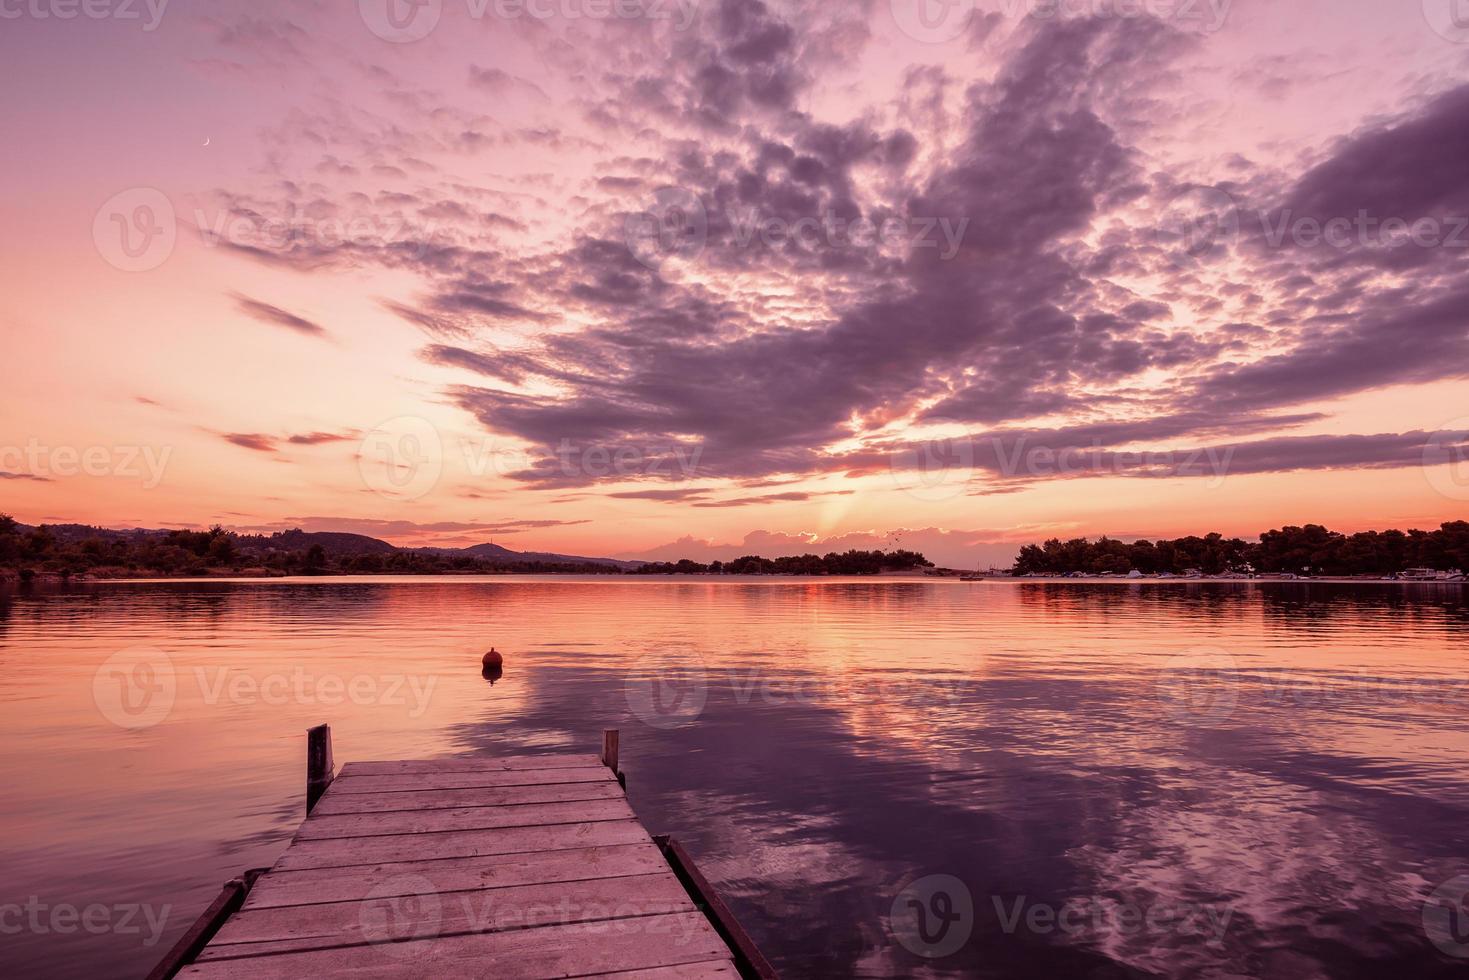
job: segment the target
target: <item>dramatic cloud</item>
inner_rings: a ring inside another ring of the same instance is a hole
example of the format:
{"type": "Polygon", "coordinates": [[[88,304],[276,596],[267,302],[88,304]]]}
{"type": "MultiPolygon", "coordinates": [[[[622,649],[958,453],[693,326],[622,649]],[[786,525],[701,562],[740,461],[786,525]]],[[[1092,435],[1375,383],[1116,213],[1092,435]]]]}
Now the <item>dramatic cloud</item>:
{"type": "Polygon", "coordinates": [[[231,444],[248,449],[263,452],[274,452],[278,447],[278,441],[275,437],[256,433],[221,433],[221,437],[231,444]]]}
{"type": "MultiPolygon", "coordinates": [[[[1469,373],[1469,61],[1424,22],[1364,3],[1330,11],[1334,30],[1300,30],[1330,4],[1238,6],[1205,26],[1152,10],[978,10],[946,41],[877,3],[728,0],[663,5],[673,17],[503,16],[493,6],[442,4],[429,35],[409,45],[384,40],[357,6],[259,1],[247,12],[187,13],[150,60],[121,47],[97,48],[160,93],[228,85],[251,109],[215,117],[195,148],[156,170],[182,236],[171,258],[132,279],[175,312],[166,318],[113,313],[100,279],[66,297],[65,317],[18,289],[6,326],[42,324],[74,347],[77,325],[129,315],[137,332],[68,390],[100,392],[46,438],[69,447],[118,407],[114,373],[150,412],[131,407],[98,446],[180,445],[179,474],[208,473],[219,510],[362,514],[418,541],[533,532],[555,550],[615,551],[684,534],[736,542],[757,517],[776,546],[808,547],[803,527],[842,533],[906,523],[1007,528],[1085,518],[1138,528],[1165,510],[1178,525],[1226,512],[1240,533],[1270,523],[1285,484],[1301,499],[1323,499],[1330,472],[1356,474],[1336,513],[1364,523],[1435,516],[1461,502],[1436,468],[1464,451],[1456,392],[1469,373]],[[246,330],[227,353],[180,341],[178,329],[217,317],[221,291],[232,315],[325,342],[290,350],[246,330]],[[178,441],[179,410],[210,438],[178,441]],[[1382,55],[1349,40],[1380,37],[1382,55]]],[[[111,145],[174,147],[179,111],[119,114],[111,145]]],[[[142,243],[135,221],[121,250],[82,234],[88,266],[111,276],[142,243]]],[[[41,75],[77,62],[90,34],[45,39],[64,57],[35,59],[41,75]]],[[[32,160],[10,170],[17,193],[41,199],[32,160]]],[[[37,513],[42,488],[10,474],[7,488],[37,513]]],[[[927,542],[950,553],[992,545],[979,534],[927,542]]],[[[43,430],[19,386],[6,410],[43,430]]],[[[131,515],[177,499],[160,494],[127,503],[131,515]]],[[[88,188],[118,183],[99,168],[88,188]]]]}
{"type": "Polygon", "coordinates": [[[361,432],[353,430],[338,433],[326,432],[315,432],[292,435],[287,438],[288,443],[298,445],[317,445],[352,441],[360,438],[361,432]]]}
{"type": "MultiPolygon", "coordinates": [[[[547,488],[625,481],[628,475],[551,465],[551,447],[633,447],[649,455],[697,445],[700,477],[735,480],[842,472],[886,444],[903,420],[967,424],[980,440],[1005,424],[1072,412],[1094,419],[1075,433],[1099,449],[1120,449],[1140,438],[1194,441],[1155,448],[1189,452],[1210,434],[1270,431],[1320,418],[1276,409],[1391,384],[1462,376],[1468,282],[1460,265],[1416,286],[1412,304],[1399,281],[1356,281],[1345,308],[1341,282],[1311,305],[1282,290],[1273,314],[1256,294],[1247,293],[1213,325],[1181,327],[1180,310],[1208,308],[1216,271],[1189,254],[1182,269],[1165,235],[1143,224],[1089,241],[1099,223],[1158,219],[1176,184],[1147,174],[1129,138],[1154,65],[1188,53],[1196,42],[1154,20],[1065,19],[1039,26],[1006,55],[992,84],[973,87],[958,112],[960,142],[920,171],[921,145],[910,130],[820,123],[789,110],[809,80],[799,65],[798,31],[772,7],[729,0],[686,42],[688,61],[652,85],[649,76],[623,76],[624,98],[601,108],[626,126],[658,120],[668,129],[662,171],[597,183],[612,205],[603,228],[588,227],[566,251],[499,256],[494,265],[526,274],[488,278],[483,265],[440,251],[420,265],[434,288],[422,307],[399,310],[437,333],[441,316],[487,340],[475,348],[436,344],[422,350],[423,360],[492,378],[500,387],[456,385],[445,393],[491,432],[529,442],[532,465],[517,478],[547,488]],[[695,212],[695,246],[631,236],[620,196],[661,182],[678,190],[644,198],[660,223],[670,216],[661,204],[695,212]],[[507,323],[547,323],[554,308],[591,326],[531,335],[514,351],[497,348],[486,331],[507,323]],[[794,290],[799,316],[770,317],[767,296],[722,288],[720,275],[794,290]],[[1169,289],[1155,298],[1127,286],[1124,271],[1165,276],[1169,289]],[[902,230],[896,243],[853,233],[886,224],[902,230]],[[664,276],[666,265],[687,256],[692,263],[680,278],[664,276]],[[681,128],[704,133],[709,148],[674,136],[681,128]],[[1303,324],[1295,339],[1285,335],[1286,318],[1303,324]],[[1274,326],[1239,321],[1237,311],[1274,326]]],[[[1445,215],[1462,206],[1469,183],[1450,164],[1465,112],[1467,89],[1334,145],[1324,160],[1293,181],[1281,174],[1256,176],[1260,218],[1223,246],[1234,259],[1228,273],[1276,283],[1349,276],[1350,255],[1299,257],[1264,240],[1260,222],[1281,209],[1319,217],[1364,207],[1386,213],[1445,215]],[[1430,173],[1428,186],[1371,182],[1370,173],[1430,173]]],[[[1333,455],[1306,438],[1231,447],[1266,472],[1312,468],[1333,455]]],[[[700,507],[739,507],[750,500],[699,500],[700,507]]],[[[682,489],[654,499],[691,499],[682,489]]]]}
{"type": "Polygon", "coordinates": [[[224,440],[239,447],[262,452],[275,452],[283,445],[314,446],[355,441],[361,437],[361,433],[355,430],[339,432],[313,432],[280,436],[258,433],[216,433],[224,440]]]}
{"type": "Polygon", "coordinates": [[[239,309],[257,320],[285,327],[300,334],[325,338],[328,332],[318,324],[277,307],[237,293],[234,296],[239,309]]]}

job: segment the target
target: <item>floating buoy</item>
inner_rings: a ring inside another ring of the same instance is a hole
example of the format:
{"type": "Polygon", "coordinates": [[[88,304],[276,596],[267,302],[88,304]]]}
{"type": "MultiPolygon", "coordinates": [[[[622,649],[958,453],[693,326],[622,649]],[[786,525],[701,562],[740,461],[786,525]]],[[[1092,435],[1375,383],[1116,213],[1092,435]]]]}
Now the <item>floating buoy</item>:
{"type": "Polygon", "coordinates": [[[482,661],[482,666],[486,670],[503,668],[503,656],[493,648],[485,654],[482,661]]]}

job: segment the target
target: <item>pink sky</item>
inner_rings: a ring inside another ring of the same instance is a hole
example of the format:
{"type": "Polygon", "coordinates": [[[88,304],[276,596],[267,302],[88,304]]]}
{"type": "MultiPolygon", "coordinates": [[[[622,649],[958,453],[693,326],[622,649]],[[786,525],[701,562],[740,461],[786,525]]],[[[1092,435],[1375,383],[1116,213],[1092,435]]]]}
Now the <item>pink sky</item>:
{"type": "Polygon", "coordinates": [[[527,7],[469,0],[210,3],[98,4],[66,20],[54,0],[1,5],[0,54],[7,66],[0,315],[7,358],[0,394],[0,508],[23,521],[361,530],[403,544],[479,543],[589,555],[696,557],[900,544],[954,565],[1006,561],[1017,543],[1057,534],[1159,536],[1320,521],[1342,530],[1432,524],[1465,517],[1469,280],[1469,34],[1447,19],[1449,0],[1214,0],[1177,17],[1165,3],[1068,2],[1056,17],[1020,0],[932,7],[925,21],[909,0],[824,3],[557,0],[527,7]]]}

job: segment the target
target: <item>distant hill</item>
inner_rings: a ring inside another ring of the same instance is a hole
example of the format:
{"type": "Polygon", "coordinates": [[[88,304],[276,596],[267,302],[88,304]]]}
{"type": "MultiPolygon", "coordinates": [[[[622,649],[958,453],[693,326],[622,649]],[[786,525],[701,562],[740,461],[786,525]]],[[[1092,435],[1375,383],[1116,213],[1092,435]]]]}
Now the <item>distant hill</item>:
{"type": "MultiPolygon", "coordinates": [[[[646,562],[534,552],[518,552],[489,542],[464,548],[401,548],[385,541],[365,535],[341,532],[307,532],[299,528],[271,534],[235,534],[239,547],[268,554],[274,552],[306,552],[319,545],[325,556],[332,559],[355,558],[373,555],[388,556],[398,552],[449,557],[464,556],[499,562],[537,562],[546,564],[584,565],[591,564],[629,570],[641,567],[646,562]]],[[[166,529],[116,529],[77,524],[46,524],[46,530],[60,543],[77,544],[90,540],[100,540],[108,543],[119,541],[134,543],[166,539],[173,531],[166,529]]],[[[18,523],[17,529],[26,534],[35,528],[18,523]]]]}
{"type": "Polygon", "coordinates": [[[309,550],[312,546],[320,545],[329,557],[353,557],[372,554],[387,555],[399,550],[396,546],[382,540],[359,534],[339,532],[305,532],[299,528],[266,536],[240,535],[241,542],[258,542],[266,549],[293,551],[309,550]]]}
{"type": "Polygon", "coordinates": [[[528,561],[552,564],[598,564],[630,570],[641,567],[646,562],[534,552],[517,552],[492,543],[486,543],[463,548],[428,548],[412,549],[425,553],[448,556],[464,555],[492,561],[528,561]]]}

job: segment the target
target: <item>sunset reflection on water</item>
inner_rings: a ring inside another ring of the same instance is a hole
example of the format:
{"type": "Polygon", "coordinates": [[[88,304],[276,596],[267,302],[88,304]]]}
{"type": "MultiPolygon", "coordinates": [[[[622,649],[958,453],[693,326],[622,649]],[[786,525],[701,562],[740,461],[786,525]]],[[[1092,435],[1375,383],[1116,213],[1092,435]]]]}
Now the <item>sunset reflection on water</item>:
{"type": "Polygon", "coordinates": [[[651,830],[680,838],[784,975],[1177,976],[1445,976],[1464,964],[1425,937],[1422,908],[1431,891],[1469,868],[1469,725],[1464,712],[1469,614],[1461,589],[1293,584],[1081,584],[896,580],[627,580],[573,578],[107,583],[0,598],[5,799],[0,903],[171,905],[161,936],[26,929],[4,941],[22,976],[144,973],[230,876],[275,860],[302,816],[304,728],[330,721],[339,762],[479,752],[594,751],[601,728],[620,727],[630,802],[651,830]],[[932,875],[958,879],[974,911],[959,949],[928,959],[902,939],[891,915],[903,889],[932,875]],[[167,705],[123,706],[108,686],[171,675],[167,705]],[[491,643],[507,655],[504,674],[491,686],[478,663],[491,643]],[[1011,918],[1038,905],[1066,914],[1067,928],[1011,918]],[[1127,926],[1128,914],[1152,912],[1152,925],[1127,926]]]}

